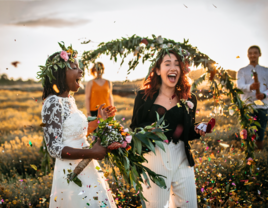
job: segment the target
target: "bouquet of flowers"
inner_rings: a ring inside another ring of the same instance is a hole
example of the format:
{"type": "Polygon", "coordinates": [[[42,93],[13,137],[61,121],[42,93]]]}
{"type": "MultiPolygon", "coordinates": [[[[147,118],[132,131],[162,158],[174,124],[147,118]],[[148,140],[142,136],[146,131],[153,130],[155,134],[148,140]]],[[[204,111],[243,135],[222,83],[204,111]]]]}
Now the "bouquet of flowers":
{"type": "MultiPolygon", "coordinates": [[[[112,117],[105,120],[100,119],[97,131],[92,135],[95,139],[91,146],[97,141],[96,137],[101,139],[101,145],[107,148],[110,152],[105,156],[106,164],[110,165],[112,169],[112,174],[119,189],[118,177],[119,179],[122,175],[126,182],[133,186],[139,195],[144,208],[145,206],[144,200],[145,199],[142,193],[142,183],[145,183],[150,188],[150,182],[149,178],[161,188],[167,188],[163,178],[166,177],[155,173],[141,163],[149,162],[143,157],[143,147],[149,149],[155,153],[155,147],[153,143],[160,148],[164,150],[163,141],[167,140],[167,139],[164,133],[164,128],[166,128],[164,120],[164,116],[160,119],[157,113],[157,122],[143,128],[137,128],[132,132],[122,126],[117,120],[113,120],[112,117]],[[120,176],[116,174],[115,167],[119,168],[120,176]]],[[[93,159],[83,159],[78,165],[73,172],[68,174],[68,181],[74,181],[77,185],[82,186],[81,182],[77,177],[89,163],[93,159]]],[[[89,117],[88,120],[91,121],[95,118],[89,117]]]]}

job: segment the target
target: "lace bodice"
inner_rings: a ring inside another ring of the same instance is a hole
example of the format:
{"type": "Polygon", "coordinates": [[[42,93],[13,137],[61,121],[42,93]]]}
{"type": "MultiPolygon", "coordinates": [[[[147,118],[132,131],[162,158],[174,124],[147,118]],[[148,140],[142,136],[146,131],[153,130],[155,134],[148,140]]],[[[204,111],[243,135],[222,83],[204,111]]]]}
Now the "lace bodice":
{"type": "Polygon", "coordinates": [[[86,138],[87,128],[88,124],[85,116],[77,107],[75,103],[75,99],[71,96],[66,98],[59,97],[55,95],[47,97],[44,103],[41,114],[42,116],[42,122],[47,125],[43,128],[44,132],[44,136],[48,151],[51,156],[55,158],[61,158],[62,149],[66,146],[74,147],[78,147],[82,148],[83,142],[86,143],[86,138]],[[80,142],[82,145],[81,147],[80,142]]]}

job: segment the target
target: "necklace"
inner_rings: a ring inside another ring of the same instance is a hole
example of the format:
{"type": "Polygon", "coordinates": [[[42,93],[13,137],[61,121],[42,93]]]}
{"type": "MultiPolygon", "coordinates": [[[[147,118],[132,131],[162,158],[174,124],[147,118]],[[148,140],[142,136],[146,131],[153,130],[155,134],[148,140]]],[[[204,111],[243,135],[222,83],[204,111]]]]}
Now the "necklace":
{"type": "Polygon", "coordinates": [[[175,98],[176,95],[174,93],[171,97],[171,98],[162,92],[161,92],[164,96],[168,97],[170,103],[171,105],[171,101],[175,98]]]}

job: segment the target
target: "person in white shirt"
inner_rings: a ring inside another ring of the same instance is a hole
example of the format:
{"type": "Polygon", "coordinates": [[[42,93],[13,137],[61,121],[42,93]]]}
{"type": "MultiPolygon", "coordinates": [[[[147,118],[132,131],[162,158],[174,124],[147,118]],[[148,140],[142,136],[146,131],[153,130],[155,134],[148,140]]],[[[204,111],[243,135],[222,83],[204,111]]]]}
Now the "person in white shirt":
{"type": "Polygon", "coordinates": [[[248,48],[248,57],[250,62],[249,65],[240,69],[237,74],[237,87],[241,89],[245,93],[241,95],[241,99],[247,103],[252,103],[254,108],[259,112],[255,112],[252,114],[257,121],[261,124],[261,128],[258,127],[256,142],[258,149],[263,149],[263,142],[264,134],[266,127],[267,123],[268,107],[268,68],[259,65],[259,58],[261,55],[261,49],[255,45],[248,48]],[[259,82],[255,84],[252,73],[253,68],[257,73],[259,82]],[[256,95],[256,91],[259,87],[260,93],[256,95]],[[255,101],[260,100],[257,102],[255,101]]]}

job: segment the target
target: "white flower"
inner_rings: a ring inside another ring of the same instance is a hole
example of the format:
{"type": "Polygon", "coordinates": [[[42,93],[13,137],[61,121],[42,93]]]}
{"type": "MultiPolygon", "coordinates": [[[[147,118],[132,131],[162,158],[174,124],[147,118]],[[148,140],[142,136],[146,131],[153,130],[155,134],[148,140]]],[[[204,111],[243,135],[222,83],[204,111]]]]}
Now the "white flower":
{"type": "Polygon", "coordinates": [[[125,130],[124,128],[124,132],[129,132],[129,129],[127,127],[125,130]]]}
{"type": "Polygon", "coordinates": [[[160,36],[158,36],[156,40],[158,42],[156,43],[162,44],[163,42],[163,38],[160,36]]]}
{"type": "Polygon", "coordinates": [[[154,44],[151,44],[150,47],[152,50],[154,48],[154,44]]]}
{"type": "Polygon", "coordinates": [[[186,101],[187,105],[190,109],[193,109],[194,105],[191,101],[186,101]]]}
{"type": "Polygon", "coordinates": [[[221,85],[225,85],[226,83],[223,79],[221,82],[221,85]]]}
{"type": "Polygon", "coordinates": [[[172,47],[174,45],[171,43],[166,44],[169,46],[167,47],[172,47]]]}
{"type": "Polygon", "coordinates": [[[140,47],[138,46],[135,48],[134,55],[135,56],[139,53],[140,47]]]}
{"type": "Polygon", "coordinates": [[[229,115],[232,115],[230,116],[234,115],[234,110],[233,109],[229,109],[229,115]]]}
{"type": "Polygon", "coordinates": [[[169,47],[165,44],[163,44],[162,43],[161,48],[166,49],[164,48],[168,48],[169,47]]]}

